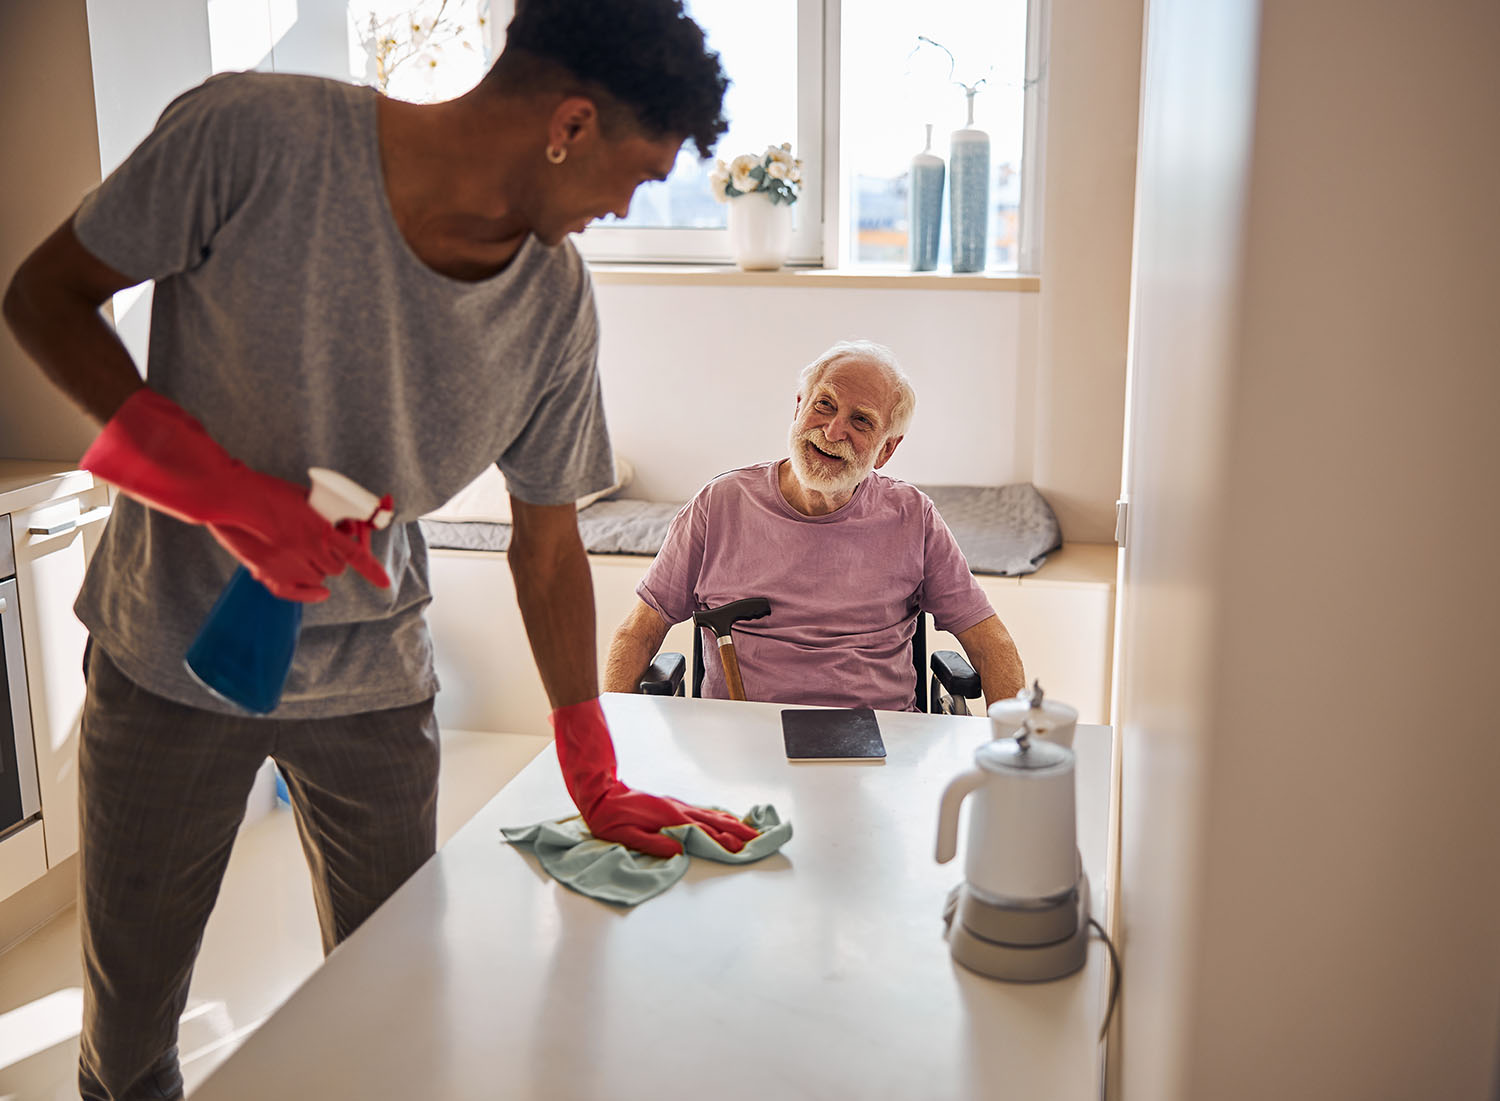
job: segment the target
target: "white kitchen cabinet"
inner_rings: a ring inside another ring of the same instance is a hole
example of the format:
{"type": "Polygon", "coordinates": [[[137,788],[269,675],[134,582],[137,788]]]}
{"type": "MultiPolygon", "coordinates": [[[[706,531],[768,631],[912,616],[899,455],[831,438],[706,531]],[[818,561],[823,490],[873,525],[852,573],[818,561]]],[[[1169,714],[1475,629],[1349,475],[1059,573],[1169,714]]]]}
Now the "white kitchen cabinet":
{"type": "Polygon", "coordinates": [[[77,758],[79,724],[85,693],[81,662],[88,633],[71,611],[109,509],[108,490],[84,474],[81,479],[58,479],[41,501],[10,512],[21,615],[22,636],[42,811],[42,828],[47,868],[55,867],[78,849],[77,758]]]}
{"type": "MultiPolygon", "coordinates": [[[[38,819],[0,840],[0,901],[43,876],[47,870],[45,843],[41,823],[38,819]]],[[[3,938],[0,938],[0,948],[4,947],[3,938]]]]}

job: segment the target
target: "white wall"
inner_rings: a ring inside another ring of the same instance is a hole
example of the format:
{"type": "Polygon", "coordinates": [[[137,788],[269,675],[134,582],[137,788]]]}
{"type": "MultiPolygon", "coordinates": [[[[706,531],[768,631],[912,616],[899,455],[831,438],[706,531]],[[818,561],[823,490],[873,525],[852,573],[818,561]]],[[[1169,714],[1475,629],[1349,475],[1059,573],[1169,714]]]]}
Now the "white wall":
{"type": "Polygon", "coordinates": [[[661,500],[687,500],[709,479],[729,468],[784,456],[800,369],[838,339],[865,338],[891,345],[912,378],[919,400],[910,432],[884,470],[891,475],[919,483],[984,484],[1031,480],[1032,426],[1020,411],[1029,407],[1034,395],[1036,293],[1017,292],[778,287],[646,286],[602,282],[597,288],[602,331],[601,368],[615,449],[637,468],[628,496],[661,500]]]}
{"type": "Polygon", "coordinates": [[[1117,0],[1104,4],[1080,0],[1052,0],[1046,72],[1045,178],[1043,182],[1042,270],[1036,379],[1033,479],[1052,505],[1068,540],[1113,542],[1124,425],[1124,400],[1143,0],[1117,0]]]}
{"type": "Polygon", "coordinates": [[[1121,693],[1125,740],[1123,1097],[1130,1099],[1494,1097],[1500,1020],[1499,750],[1490,687],[1500,663],[1497,622],[1494,411],[1500,408],[1499,226],[1492,199],[1500,153],[1490,136],[1500,115],[1500,8],[1458,0],[1408,7],[1329,0],[1248,0],[1211,9],[1190,0],[1153,0],[1146,74],[1132,401],[1132,531],[1127,553],[1121,693]]]}
{"type": "MultiPolygon", "coordinates": [[[[95,97],[98,104],[98,139],[102,175],[111,173],[148,133],[169,102],[213,73],[207,0],[150,0],[149,4],[126,0],[88,0],[88,29],[92,50],[92,72],[95,97]]],[[[147,355],[152,284],[147,283],[113,297],[114,320],[120,337],[144,373],[147,355]]]]}
{"type": "Polygon", "coordinates": [[[169,101],[217,71],[239,69],[311,73],[348,80],[347,0],[88,0],[88,26],[98,113],[100,158],[105,175],[121,162],[148,133],[169,101]]]}
{"type": "Polygon", "coordinates": [[[1209,665],[1218,630],[1215,584],[1221,551],[1225,430],[1232,398],[1232,341],[1254,94],[1256,0],[1205,6],[1192,0],[1152,0],[1148,14],[1141,117],[1127,492],[1132,510],[1123,563],[1116,676],[1123,765],[1121,887],[1125,981],[1120,1039],[1109,1055],[1114,1074],[1122,1070],[1125,1101],[1186,1101],[1182,1083],[1192,1028],[1189,989],[1198,918],[1207,774],[1214,719],[1209,698],[1209,665]]]}
{"type": "MultiPolygon", "coordinates": [[[[51,0],[47,3],[0,2],[0,43],[5,43],[6,59],[0,70],[0,184],[4,212],[0,222],[0,291],[26,256],[69,215],[78,202],[99,180],[99,154],[90,71],[89,41],[83,0],[51,0]]],[[[93,437],[93,424],[52,386],[16,344],[7,326],[0,328],[0,457],[73,461],[93,437]]]]}

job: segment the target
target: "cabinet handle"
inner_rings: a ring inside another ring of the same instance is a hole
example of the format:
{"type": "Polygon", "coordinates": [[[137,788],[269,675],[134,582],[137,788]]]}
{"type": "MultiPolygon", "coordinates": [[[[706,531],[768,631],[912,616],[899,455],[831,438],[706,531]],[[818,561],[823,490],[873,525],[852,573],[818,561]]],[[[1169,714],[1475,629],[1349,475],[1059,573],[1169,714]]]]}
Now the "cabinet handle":
{"type": "Polygon", "coordinates": [[[51,536],[69,532],[87,525],[107,518],[112,510],[112,506],[107,505],[94,508],[75,517],[60,521],[49,526],[32,526],[28,528],[29,534],[39,536],[51,536]]]}

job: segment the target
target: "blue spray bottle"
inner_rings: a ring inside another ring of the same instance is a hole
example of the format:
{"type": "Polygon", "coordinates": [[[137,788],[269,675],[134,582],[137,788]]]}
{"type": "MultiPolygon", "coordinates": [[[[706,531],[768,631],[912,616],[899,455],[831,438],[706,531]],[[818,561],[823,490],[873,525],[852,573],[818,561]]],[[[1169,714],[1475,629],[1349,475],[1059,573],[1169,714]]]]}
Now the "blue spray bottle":
{"type": "MultiPolygon", "coordinates": [[[[297,643],[303,612],[303,603],[276,598],[241,565],[222,592],[187,653],[185,664],[194,677],[218,696],[256,715],[270,713],[279,703],[297,643]]],[[[380,508],[381,499],[348,478],[327,468],[310,468],[310,506],[331,523],[349,519],[369,520],[377,530],[387,527],[392,517],[391,510],[380,508]]]]}

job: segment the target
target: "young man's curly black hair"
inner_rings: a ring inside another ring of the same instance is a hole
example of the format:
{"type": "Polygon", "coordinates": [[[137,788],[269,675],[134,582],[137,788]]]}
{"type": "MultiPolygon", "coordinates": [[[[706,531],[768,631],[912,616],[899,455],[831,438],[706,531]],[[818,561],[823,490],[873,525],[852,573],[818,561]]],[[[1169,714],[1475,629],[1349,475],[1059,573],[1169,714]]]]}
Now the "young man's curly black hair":
{"type": "MultiPolygon", "coordinates": [[[[577,91],[597,98],[601,89],[650,136],[682,135],[695,144],[701,156],[708,157],[728,125],[721,108],[728,83],[717,53],[707,48],[702,30],[684,11],[681,0],[518,0],[515,15],[507,30],[506,47],[489,74],[504,90],[521,93],[578,84],[577,91]]],[[[600,103],[601,119],[607,125],[621,121],[612,104],[600,103]]]]}

